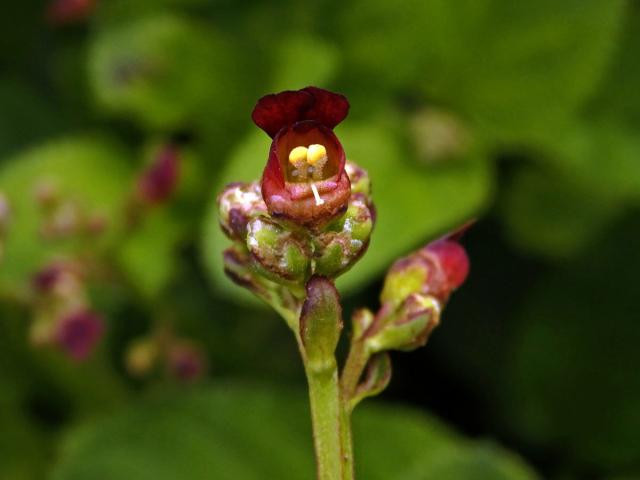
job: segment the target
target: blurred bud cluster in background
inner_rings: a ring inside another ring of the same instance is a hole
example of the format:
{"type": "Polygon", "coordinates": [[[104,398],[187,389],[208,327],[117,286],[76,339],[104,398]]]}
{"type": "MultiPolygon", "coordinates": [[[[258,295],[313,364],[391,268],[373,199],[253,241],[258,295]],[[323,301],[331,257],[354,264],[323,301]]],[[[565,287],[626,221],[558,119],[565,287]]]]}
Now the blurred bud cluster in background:
{"type": "MultiPolygon", "coordinates": [[[[472,265],[467,284],[453,299],[425,349],[393,354],[394,375],[380,405],[355,416],[356,457],[364,479],[640,479],[640,338],[637,275],[640,263],[640,3],[634,0],[402,0],[322,0],[315,2],[243,0],[6,0],[0,16],[0,479],[135,479],[214,478],[307,478],[313,467],[302,370],[286,326],[274,314],[224,277],[222,251],[229,245],[219,227],[216,198],[228,182],[258,180],[266,162],[270,139],[253,126],[250,115],[256,100],[266,93],[315,85],[343,93],[351,103],[350,120],[336,129],[348,158],[369,171],[377,213],[368,254],[337,282],[348,317],[358,303],[377,311],[385,273],[395,261],[472,218],[480,219],[463,239],[472,265]]],[[[407,275],[399,263],[390,274],[407,275]]],[[[390,279],[385,289],[401,288],[390,279]]]]}

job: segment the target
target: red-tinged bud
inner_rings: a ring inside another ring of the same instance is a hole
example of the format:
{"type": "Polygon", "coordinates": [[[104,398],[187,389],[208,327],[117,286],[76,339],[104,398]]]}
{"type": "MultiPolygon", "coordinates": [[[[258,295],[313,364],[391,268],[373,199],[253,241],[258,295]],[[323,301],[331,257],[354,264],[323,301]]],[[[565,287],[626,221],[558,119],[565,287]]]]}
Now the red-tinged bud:
{"type": "Polygon", "coordinates": [[[32,286],[37,294],[52,295],[64,300],[68,305],[79,304],[84,298],[83,273],[79,264],[69,261],[57,261],[46,266],[32,276],[32,286]]]}
{"type": "Polygon", "coordinates": [[[97,4],[97,0],[52,0],[48,7],[46,16],[49,23],[54,26],[59,26],[76,23],[81,23],[91,16],[97,4]]]}
{"type": "Polygon", "coordinates": [[[56,344],[71,358],[77,361],[81,361],[87,358],[91,354],[104,332],[104,324],[102,318],[95,312],[88,310],[80,310],[66,315],[60,319],[56,326],[55,339],[56,344]]]}
{"type": "Polygon", "coordinates": [[[171,345],[167,353],[167,366],[169,374],[178,380],[185,382],[192,382],[197,380],[205,374],[206,370],[206,360],[202,350],[190,342],[185,341],[181,341],[171,345]]]}
{"type": "Polygon", "coordinates": [[[469,261],[466,251],[456,239],[462,234],[458,231],[431,243],[414,253],[395,262],[388,272],[381,297],[382,303],[396,306],[402,303],[410,294],[417,293],[433,296],[443,303],[447,301],[451,293],[463,284],[469,272],[469,261]]]}
{"type": "Polygon", "coordinates": [[[443,276],[443,283],[440,290],[447,291],[451,291],[460,287],[464,282],[468,275],[470,266],[468,256],[465,250],[458,242],[444,239],[432,243],[423,248],[420,253],[424,257],[431,259],[438,267],[443,276]]]}
{"type": "Polygon", "coordinates": [[[252,116],[255,123],[273,138],[261,185],[261,191],[269,212],[273,217],[285,219],[297,224],[311,227],[323,224],[344,212],[350,195],[350,181],[345,169],[346,157],[343,148],[332,129],[345,118],[350,105],[344,96],[314,87],[308,87],[298,91],[287,91],[262,97],[254,109],[252,116]]]}
{"type": "Polygon", "coordinates": [[[57,263],[48,266],[37,272],[32,278],[32,284],[35,290],[40,293],[48,293],[52,291],[64,273],[65,268],[62,263],[57,263]]]}
{"type": "Polygon", "coordinates": [[[441,305],[435,297],[414,293],[406,298],[395,311],[389,312],[384,309],[378,314],[379,318],[374,328],[367,332],[365,343],[369,352],[379,352],[392,349],[397,350],[410,351],[425,345],[433,329],[440,323],[441,305]]]}
{"type": "Polygon", "coordinates": [[[145,204],[154,205],[162,203],[168,200],[174,192],[179,181],[180,165],[180,157],[178,149],[171,145],[167,145],[159,151],[151,164],[141,175],[138,180],[137,191],[139,199],[145,204]]]}

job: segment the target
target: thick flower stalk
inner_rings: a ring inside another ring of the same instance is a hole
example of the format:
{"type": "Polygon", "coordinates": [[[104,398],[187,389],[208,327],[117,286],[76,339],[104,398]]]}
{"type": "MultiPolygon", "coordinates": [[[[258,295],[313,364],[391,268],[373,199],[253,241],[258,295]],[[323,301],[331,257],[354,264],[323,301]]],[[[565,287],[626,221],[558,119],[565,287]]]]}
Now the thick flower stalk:
{"type": "Polygon", "coordinates": [[[349,103],[344,96],[314,87],[268,95],[259,100],[252,114],[253,121],[272,138],[261,182],[229,184],[218,197],[220,226],[233,244],[224,253],[225,272],[234,282],[250,291],[274,308],[284,319],[295,335],[308,379],[318,478],[322,480],[353,479],[354,473],[350,419],[353,409],[363,398],[380,393],[390,381],[391,369],[387,350],[410,350],[424,345],[434,327],[438,325],[441,313],[452,291],[461,285],[468,273],[468,259],[456,236],[446,237],[395,263],[389,271],[381,297],[381,307],[376,314],[366,309],[358,310],[353,316],[350,351],[340,376],[335,351],[343,328],[342,307],[333,280],[350,269],[367,250],[376,217],[371,195],[371,185],[367,172],[349,160],[333,129],[348,115],[349,103]]]}

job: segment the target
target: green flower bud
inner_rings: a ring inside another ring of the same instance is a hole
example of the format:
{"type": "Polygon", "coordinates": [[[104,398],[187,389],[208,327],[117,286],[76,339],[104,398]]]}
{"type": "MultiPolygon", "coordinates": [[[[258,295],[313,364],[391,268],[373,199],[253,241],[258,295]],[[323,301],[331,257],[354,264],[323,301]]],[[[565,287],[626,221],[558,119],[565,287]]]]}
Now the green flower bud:
{"type": "Polygon", "coordinates": [[[384,308],[378,315],[383,319],[377,329],[365,339],[366,348],[371,352],[379,352],[390,349],[408,351],[413,350],[425,344],[432,330],[439,324],[441,308],[441,304],[436,298],[426,295],[415,293],[408,296],[402,304],[394,311],[385,316],[384,308]]]}
{"type": "Polygon", "coordinates": [[[251,183],[233,183],[228,185],[222,193],[218,196],[219,218],[221,228],[226,235],[233,240],[245,242],[247,231],[247,224],[249,220],[260,215],[265,215],[267,211],[266,206],[262,198],[259,185],[256,181],[251,183]]]}
{"type": "Polygon", "coordinates": [[[370,358],[366,366],[362,379],[358,385],[350,403],[351,410],[361,401],[366,398],[380,394],[388,385],[391,379],[392,371],[390,356],[385,352],[376,354],[370,358]]]}
{"type": "Polygon", "coordinates": [[[352,194],[361,194],[367,197],[371,196],[371,184],[369,176],[366,170],[365,170],[353,162],[347,161],[345,166],[345,170],[351,183],[351,190],[352,194]]]}
{"type": "Polygon", "coordinates": [[[367,249],[374,222],[373,216],[364,196],[360,193],[352,196],[347,210],[342,217],[328,225],[325,231],[313,237],[314,257],[315,264],[314,273],[330,277],[335,277],[343,273],[354,265],[367,249]]]}
{"type": "Polygon", "coordinates": [[[278,223],[266,217],[260,216],[249,221],[247,225],[247,234],[246,241],[247,247],[252,256],[256,270],[261,274],[274,281],[281,283],[303,284],[311,275],[311,250],[308,242],[299,231],[289,231],[278,223]]]}
{"type": "Polygon", "coordinates": [[[352,328],[354,341],[360,339],[367,330],[374,322],[374,314],[370,310],[365,308],[362,308],[355,311],[352,315],[352,328]]]}

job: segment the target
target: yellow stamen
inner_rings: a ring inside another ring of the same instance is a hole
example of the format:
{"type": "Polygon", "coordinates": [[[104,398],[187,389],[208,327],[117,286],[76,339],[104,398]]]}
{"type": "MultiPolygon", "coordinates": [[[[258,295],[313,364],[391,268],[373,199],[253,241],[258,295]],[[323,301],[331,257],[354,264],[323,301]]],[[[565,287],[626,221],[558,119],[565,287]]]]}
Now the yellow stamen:
{"type": "Polygon", "coordinates": [[[298,146],[291,150],[289,154],[289,162],[295,169],[291,174],[301,180],[306,180],[307,176],[307,160],[308,152],[306,147],[302,146],[298,146]]]}
{"type": "Polygon", "coordinates": [[[311,172],[314,180],[322,180],[323,176],[323,171],[324,167],[328,160],[326,149],[323,145],[317,144],[311,144],[308,149],[306,162],[311,166],[312,172],[311,172]]]}
{"type": "Polygon", "coordinates": [[[311,189],[313,193],[315,200],[315,202],[317,206],[321,205],[325,203],[323,199],[320,196],[316,186],[315,183],[312,183],[311,185],[311,189]]]}
{"type": "Polygon", "coordinates": [[[323,145],[317,144],[313,144],[308,147],[307,153],[306,160],[309,165],[314,166],[320,162],[323,166],[327,159],[327,154],[326,149],[323,145]]]}
{"type": "Polygon", "coordinates": [[[297,167],[300,162],[306,162],[308,157],[308,149],[303,146],[298,146],[291,150],[289,154],[289,162],[296,167],[297,167]]]}

